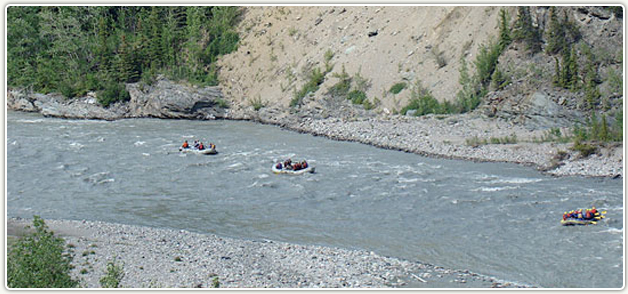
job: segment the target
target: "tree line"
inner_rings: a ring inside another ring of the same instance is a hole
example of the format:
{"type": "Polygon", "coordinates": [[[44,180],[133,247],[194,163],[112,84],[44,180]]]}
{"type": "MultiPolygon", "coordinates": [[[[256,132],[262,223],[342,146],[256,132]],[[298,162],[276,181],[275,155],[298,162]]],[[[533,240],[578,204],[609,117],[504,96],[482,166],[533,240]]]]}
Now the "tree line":
{"type": "Polygon", "coordinates": [[[90,91],[97,91],[99,103],[106,106],[114,102],[128,99],[128,94],[124,88],[124,83],[143,81],[150,85],[158,74],[164,74],[174,80],[184,79],[199,85],[216,85],[218,81],[216,63],[218,56],[234,51],[240,38],[234,27],[240,20],[241,9],[231,6],[24,6],[10,6],[7,10],[7,74],[9,87],[27,87],[42,93],[59,92],[67,97],[83,96],[90,91]]]}

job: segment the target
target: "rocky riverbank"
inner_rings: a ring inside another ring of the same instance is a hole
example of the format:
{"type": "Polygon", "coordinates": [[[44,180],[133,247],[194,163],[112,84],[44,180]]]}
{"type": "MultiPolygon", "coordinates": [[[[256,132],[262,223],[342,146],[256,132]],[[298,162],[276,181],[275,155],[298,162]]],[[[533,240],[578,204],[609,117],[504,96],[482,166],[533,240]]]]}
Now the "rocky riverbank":
{"type": "MultiPolygon", "coordinates": [[[[534,166],[550,175],[567,176],[623,177],[623,145],[619,143],[600,147],[592,156],[582,157],[578,151],[572,150],[573,143],[560,143],[548,139],[549,129],[527,127],[524,123],[497,117],[486,116],[479,110],[469,114],[453,115],[433,115],[414,117],[371,112],[355,107],[346,101],[335,102],[324,105],[319,101],[306,101],[299,110],[274,106],[257,109],[236,103],[227,108],[219,87],[212,87],[199,89],[160,78],[153,86],[127,85],[131,98],[129,102],[115,104],[108,108],[99,107],[94,96],[66,99],[60,96],[36,94],[13,90],[8,91],[7,106],[8,110],[39,112],[45,116],[80,119],[117,119],[150,117],[174,119],[222,119],[249,120],[276,125],[295,131],[326,137],[336,140],[351,141],[428,156],[478,161],[509,162],[534,166]]],[[[534,101],[543,100],[545,104],[553,102],[537,92],[534,101]]],[[[570,128],[558,128],[562,136],[569,135],[570,128]]]]}
{"type": "MultiPolygon", "coordinates": [[[[184,231],[87,221],[55,220],[45,220],[50,229],[63,238],[73,247],[74,257],[72,275],[80,280],[83,287],[100,287],[99,279],[105,275],[107,262],[113,260],[124,269],[125,275],[120,284],[128,288],[204,288],[213,287],[216,280],[221,288],[374,288],[401,287],[424,288],[479,288],[526,287],[467,271],[447,269],[442,267],[381,256],[373,252],[361,250],[350,250],[317,246],[292,244],[263,240],[241,240],[184,231]]],[[[7,235],[19,235],[25,225],[32,225],[32,220],[13,218],[7,220],[7,235]]]]}
{"type": "MultiPolygon", "coordinates": [[[[415,117],[396,115],[377,115],[362,113],[356,114],[353,110],[347,111],[351,106],[347,105],[330,115],[328,110],[312,108],[289,114],[281,109],[272,108],[255,111],[245,108],[230,111],[229,119],[255,120],[262,123],[278,125],[291,130],[330,138],[336,140],[357,142],[383,148],[409,152],[432,157],[468,160],[482,162],[507,162],[533,166],[550,175],[565,176],[623,177],[623,144],[611,144],[599,148],[596,153],[588,157],[582,157],[578,151],[572,150],[573,143],[560,143],[547,140],[549,129],[530,129],[521,124],[517,124],[501,118],[490,118],[476,112],[468,114],[452,115],[429,115],[421,117],[415,117]]],[[[563,135],[571,134],[569,128],[558,128],[563,135]]]]}

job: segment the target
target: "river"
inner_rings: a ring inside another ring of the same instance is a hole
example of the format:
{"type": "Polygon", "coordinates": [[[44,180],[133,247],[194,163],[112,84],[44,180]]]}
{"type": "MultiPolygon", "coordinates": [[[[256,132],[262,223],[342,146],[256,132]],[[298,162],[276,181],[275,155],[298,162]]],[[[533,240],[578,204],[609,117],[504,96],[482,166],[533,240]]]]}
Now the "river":
{"type": "Polygon", "coordinates": [[[179,229],[245,239],[262,239],[374,251],[379,254],[473,272],[538,287],[619,288],[623,286],[623,188],[621,179],[546,176],[530,167],[504,163],[479,163],[431,158],[354,143],[337,141],[283,130],[277,127],[240,121],[206,121],[139,119],[111,121],[45,118],[38,114],[9,112],[6,119],[6,213],[8,217],[32,218],[34,214],[46,219],[95,220],[126,224],[179,229]],[[563,227],[559,222],[564,211],[592,206],[607,211],[607,219],[593,226],[563,227]],[[288,157],[296,160],[305,159],[316,168],[316,173],[299,176],[271,174],[272,163],[288,157]],[[177,147],[186,139],[191,142],[196,139],[217,144],[218,155],[179,154],[177,147]]]}

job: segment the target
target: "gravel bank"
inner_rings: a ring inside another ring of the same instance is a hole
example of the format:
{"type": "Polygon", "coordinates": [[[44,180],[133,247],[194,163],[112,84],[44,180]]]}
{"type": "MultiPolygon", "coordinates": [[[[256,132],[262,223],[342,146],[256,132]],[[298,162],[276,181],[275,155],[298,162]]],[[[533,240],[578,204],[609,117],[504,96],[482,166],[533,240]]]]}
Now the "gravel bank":
{"type": "MultiPolygon", "coordinates": [[[[74,266],[73,275],[82,281],[82,286],[90,288],[100,287],[99,280],[105,273],[107,261],[115,258],[124,268],[125,276],[121,282],[122,286],[130,288],[185,288],[212,287],[213,280],[217,278],[221,287],[228,288],[377,288],[400,287],[425,288],[478,288],[525,287],[519,285],[461,270],[446,269],[441,267],[380,256],[374,252],[292,244],[263,240],[241,240],[210,235],[199,234],[181,230],[172,230],[89,221],[45,220],[50,229],[74,246],[74,266]]],[[[16,235],[24,225],[32,224],[32,220],[11,217],[7,222],[7,235],[16,235]]]]}
{"type": "MultiPolygon", "coordinates": [[[[313,112],[294,115],[281,115],[279,110],[263,110],[259,113],[243,110],[231,113],[229,118],[252,120],[280,126],[290,130],[321,136],[336,140],[357,142],[383,148],[404,151],[432,157],[467,160],[483,162],[506,162],[533,166],[549,175],[556,176],[623,177],[623,145],[619,143],[598,149],[597,153],[583,159],[577,151],[571,150],[573,143],[542,142],[547,135],[547,130],[532,130],[502,119],[490,119],[477,114],[445,115],[429,115],[420,117],[394,116],[338,116],[323,118],[313,112]],[[507,138],[516,138],[514,144],[471,144],[475,141],[503,140],[507,138]]],[[[570,129],[561,129],[562,134],[568,134],[570,129]]]]}

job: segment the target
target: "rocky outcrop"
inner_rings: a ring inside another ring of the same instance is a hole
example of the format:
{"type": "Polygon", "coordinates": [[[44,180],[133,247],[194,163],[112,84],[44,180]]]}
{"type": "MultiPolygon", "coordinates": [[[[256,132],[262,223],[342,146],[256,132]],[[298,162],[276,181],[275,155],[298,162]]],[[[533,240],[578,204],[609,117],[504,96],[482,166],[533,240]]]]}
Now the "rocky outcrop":
{"type": "Polygon", "coordinates": [[[11,89],[7,92],[7,109],[17,111],[40,112],[43,116],[79,119],[99,119],[112,120],[124,118],[138,118],[149,117],[179,119],[207,119],[224,118],[227,112],[221,103],[222,94],[219,88],[215,87],[197,88],[175,83],[163,78],[157,81],[153,86],[147,86],[139,83],[125,85],[131,96],[130,102],[120,103],[115,103],[104,109],[97,101],[95,93],[90,93],[86,96],[68,99],[58,94],[46,94],[30,93],[24,90],[11,89]]]}
{"type": "Polygon", "coordinates": [[[7,109],[10,110],[30,112],[38,112],[47,117],[54,117],[80,119],[98,119],[113,120],[123,118],[128,111],[127,105],[123,104],[115,104],[108,108],[103,108],[97,101],[92,92],[89,96],[68,99],[58,94],[48,94],[32,93],[22,90],[13,89],[8,91],[7,96],[7,109]]]}
{"type": "Polygon", "coordinates": [[[505,99],[502,92],[493,92],[488,95],[486,104],[480,107],[480,111],[490,117],[496,117],[520,124],[532,130],[555,128],[569,128],[583,116],[581,112],[564,106],[565,102],[565,98],[548,91],[539,90],[528,95],[511,95],[509,99],[505,99]]]}
{"type": "Polygon", "coordinates": [[[129,117],[148,117],[165,118],[188,119],[209,119],[222,118],[226,115],[226,111],[219,103],[223,97],[219,87],[212,87],[198,88],[175,83],[165,79],[160,79],[152,86],[147,86],[143,84],[128,84],[126,89],[130,92],[131,99],[129,102],[129,117]]]}

